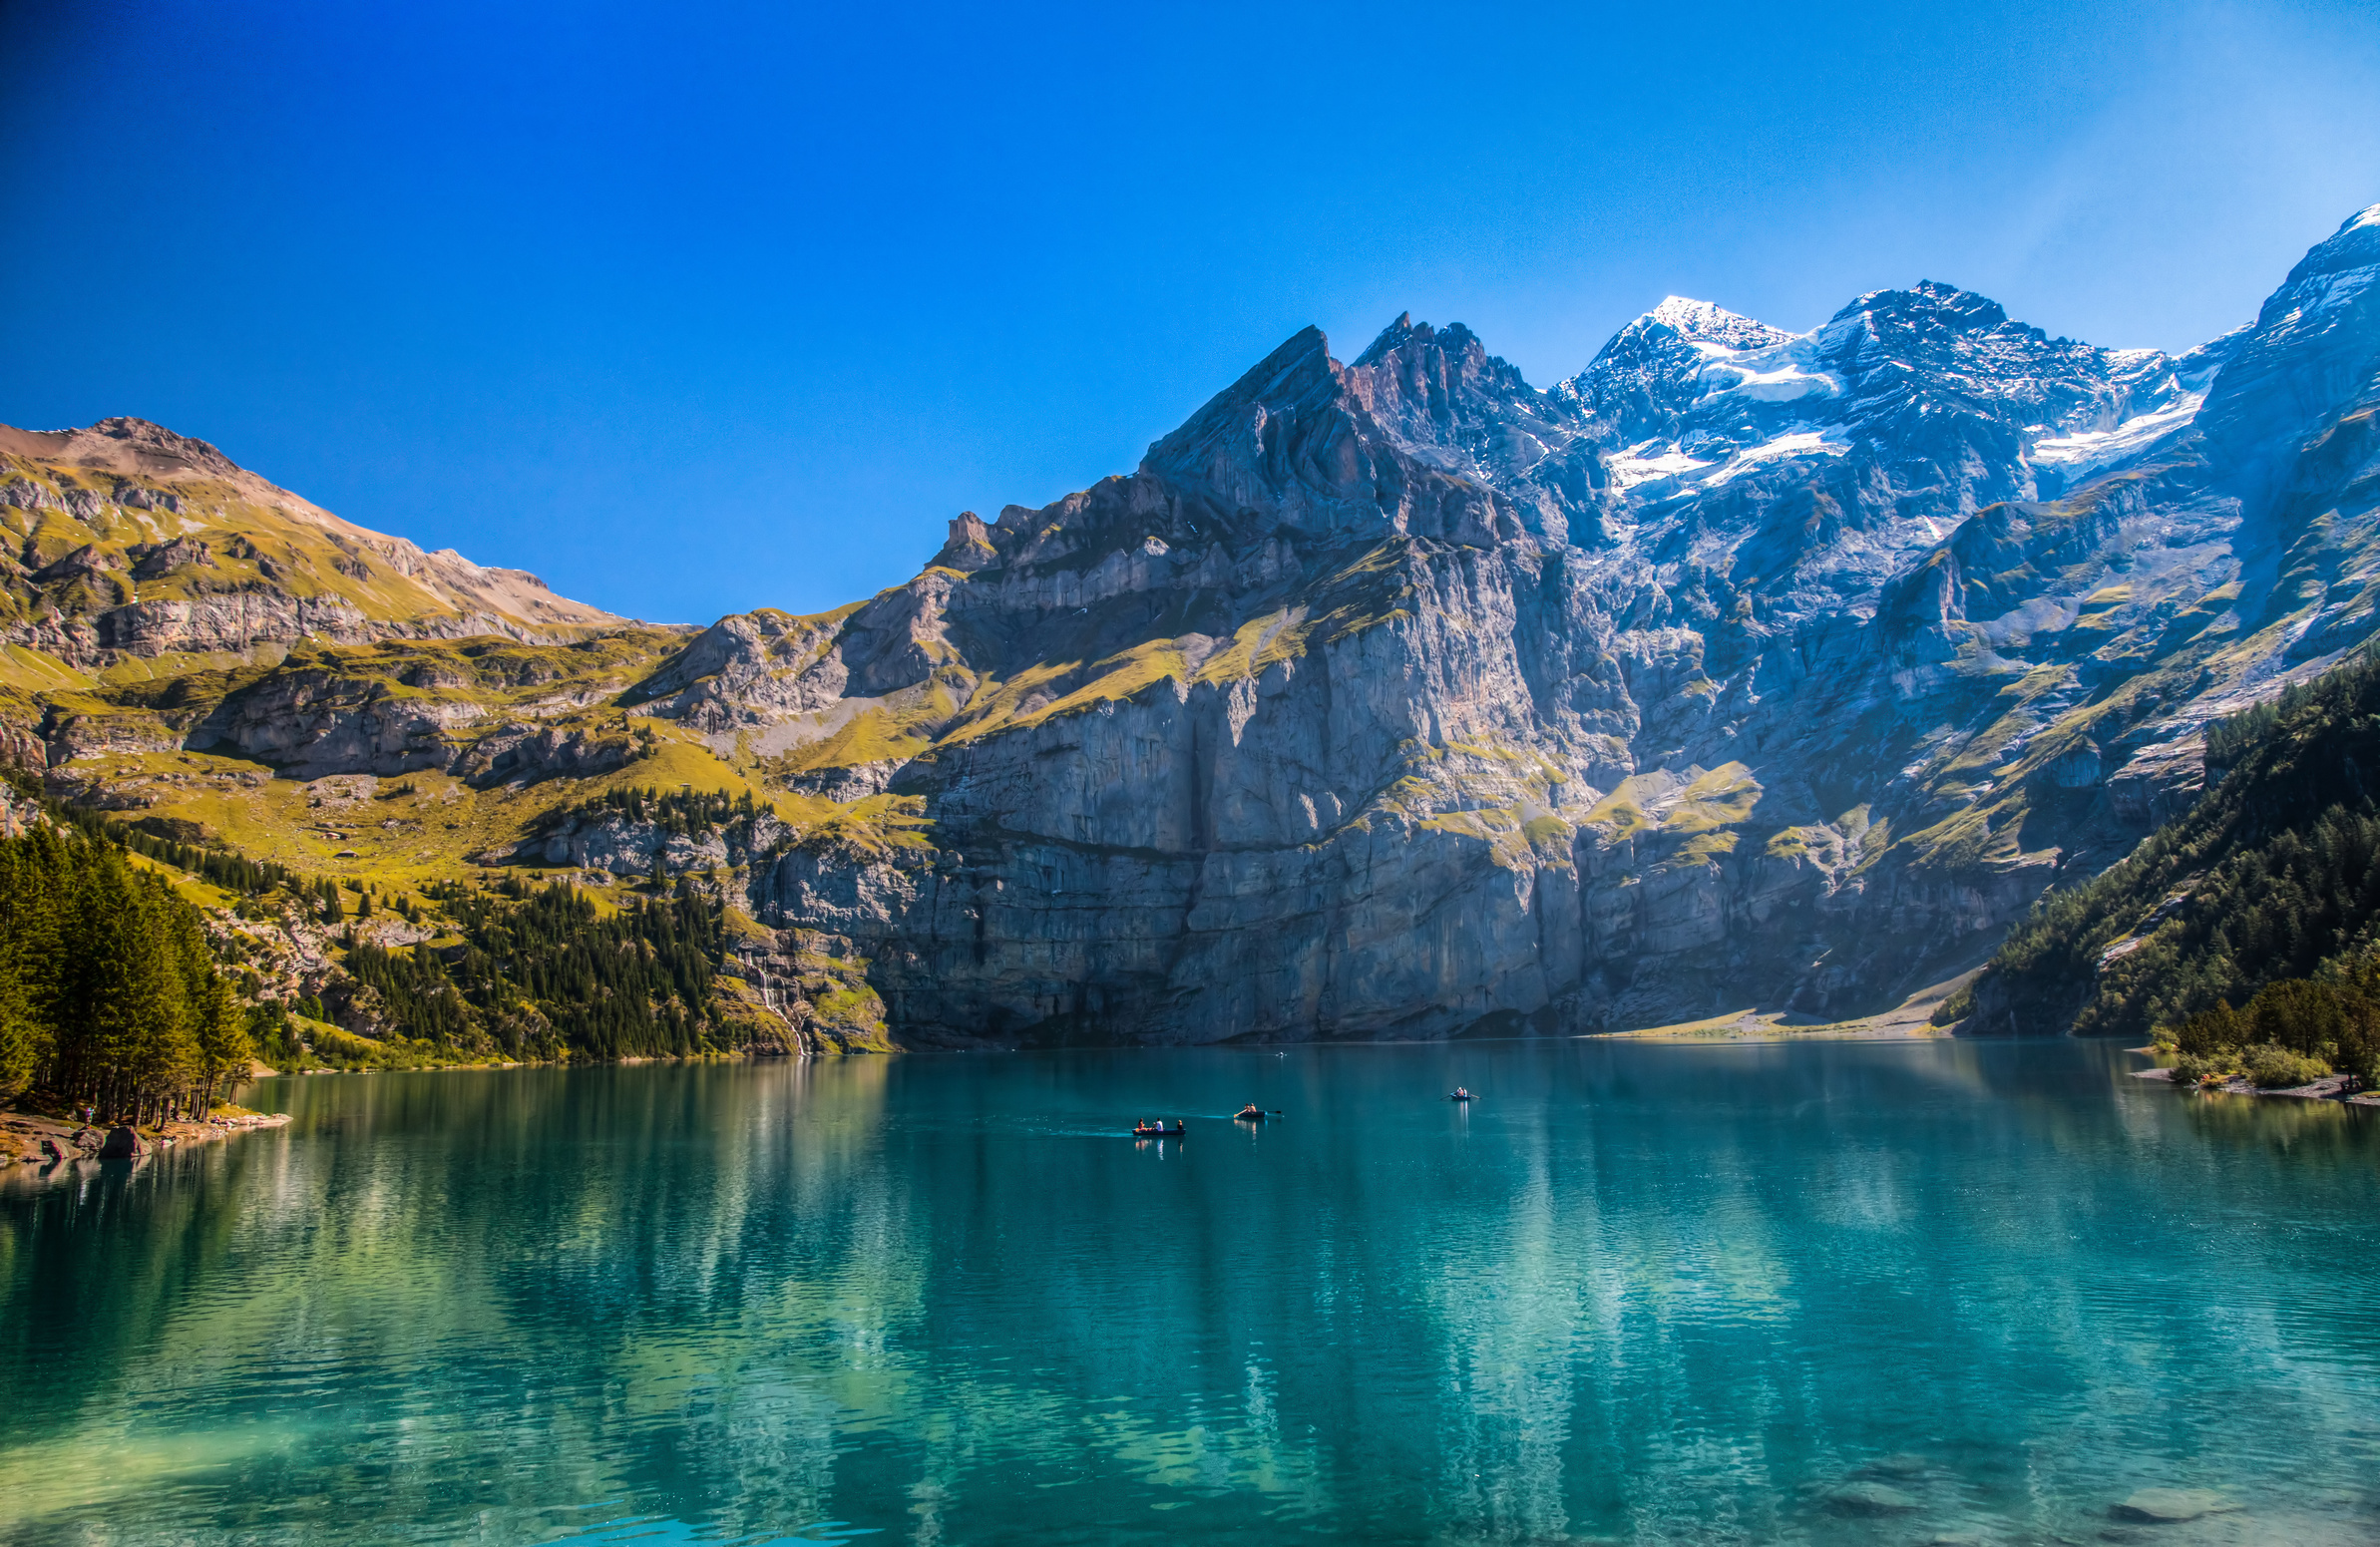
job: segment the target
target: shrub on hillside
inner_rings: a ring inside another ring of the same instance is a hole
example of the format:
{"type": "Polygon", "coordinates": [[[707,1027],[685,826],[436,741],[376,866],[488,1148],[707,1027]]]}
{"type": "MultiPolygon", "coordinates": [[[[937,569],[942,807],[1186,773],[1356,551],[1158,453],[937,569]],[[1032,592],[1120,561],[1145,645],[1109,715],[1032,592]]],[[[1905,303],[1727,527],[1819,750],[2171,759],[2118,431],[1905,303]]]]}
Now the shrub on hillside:
{"type": "Polygon", "coordinates": [[[2260,1089],[2294,1089],[2326,1076],[2332,1071],[2326,1062],[2276,1045],[2264,1044],[2247,1049],[2243,1061],[2243,1072],[2249,1083],[2260,1089]]]}

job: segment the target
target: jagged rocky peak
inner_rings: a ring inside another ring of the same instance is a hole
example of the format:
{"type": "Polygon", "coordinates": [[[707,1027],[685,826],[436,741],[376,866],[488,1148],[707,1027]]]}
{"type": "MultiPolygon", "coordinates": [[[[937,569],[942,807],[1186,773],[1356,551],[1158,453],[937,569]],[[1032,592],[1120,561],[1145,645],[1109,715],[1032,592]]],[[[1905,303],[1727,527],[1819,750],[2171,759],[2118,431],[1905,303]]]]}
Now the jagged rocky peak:
{"type": "Polygon", "coordinates": [[[2170,358],[2156,350],[2106,348],[2046,333],[2043,329],[2010,318],[1997,301],[1930,279],[1910,288],[1870,292],[1847,305],[1812,335],[1825,362],[1849,382],[1859,417],[1950,411],[1990,418],[2023,435],[2108,430],[2127,419],[2168,406],[2181,390],[2170,358]]]}
{"type": "Polygon", "coordinates": [[[972,573],[995,567],[1013,575],[1083,567],[1148,544],[1199,551],[1287,532],[1336,543],[1386,535],[1444,536],[1487,543],[1525,533],[1559,545],[1574,540],[1576,523],[1597,517],[1596,437],[1574,402],[1540,393],[1459,322],[1440,330],[1405,314],[1388,326],[1351,367],[1336,359],[1319,327],[1302,328],[1149,449],[1138,469],[1037,509],[1009,505],[979,535],[962,519],[932,566],[972,573]]]}
{"type": "Polygon", "coordinates": [[[1182,426],[1149,447],[1139,474],[1180,489],[1208,491],[1217,507],[1212,518],[1225,521],[1242,511],[1274,513],[1295,525],[1324,529],[1378,517],[1380,499],[1362,428],[1349,420],[1340,389],[1341,370],[1321,329],[1310,326],[1299,331],[1207,403],[1182,426]]]}
{"type": "Polygon", "coordinates": [[[1282,533],[1333,543],[1395,534],[1451,536],[1459,541],[1494,541],[1534,524],[1537,502],[1517,505],[1491,480],[1466,477],[1465,437],[1490,437],[1503,418],[1486,401],[1500,391],[1535,398],[1504,362],[1471,351],[1467,332],[1445,335],[1456,344],[1451,356],[1435,332],[1358,371],[1333,359],[1325,334],[1310,326],[1298,332],[1151,448],[1134,474],[1107,480],[1036,511],[1004,510],[990,536],[1007,571],[1079,568],[1156,538],[1169,545],[1239,544],[1282,533]],[[1383,423],[1369,404],[1392,404],[1399,427],[1383,423]],[[1444,421],[1432,413],[1432,380],[1444,421]]]}
{"type": "Polygon", "coordinates": [[[973,511],[965,511],[951,521],[948,540],[932,563],[969,574],[998,564],[999,557],[993,538],[993,529],[973,511]]]}
{"type": "Polygon", "coordinates": [[[1998,302],[1950,284],[1930,280],[1860,296],[1811,333],[1793,334],[1700,303],[1673,298],[1620,331],[1585,372],[1559,387],[1619,443],[1604,465],[1631,510],[1793,483],[1827,485],[1818,505],[1898,523],[1891,552],[1994,500],[2046,497],[2182,436],[2224,351],[2213,345],[2181,367],[2158,350],[2108,349],[2059,337],[2010,318],[1998,302]],[[1885,469],[1883,485],[1863,476],[1865,465],[1885,469]]]}
{"type": "Polygon", "coordinates": [[[1406,314],[1393,321],[1344,373],[1346,391],[1405,453],[1438,471],[1487,485],[1513,502],[1526,530],[1557,545],[1572,540],[1574,524],[1595,520],[1597,475],[1594,451],[1600,439],[1575,398],[1547,394],[1529,386],[1516,366],[1490,353],[1475,333],[1459,322],[1439,330],[1406,314]]]}
{"type": "MultiPolygon", "coordinates": [[[[1851,319],[1866,319],[1872,335],[1882,338],[1899,335],[1932,336],[1993,331],[2010,323],[2005,309],[1992,299],[1957,286],[1928,279],[1906,289],[1889,288],[1865,293],[1844,306],[1829,320],[1829,325],[1851,319]]],[[[2041,330],[2014,324],[2021,332],[2036,338],[2046,337],[2041,330]]]]}
{"type": "Polygon", "coordinates": [[[1521,409],[1545,413],[1540,394],[1526,383],[1517,368],[1489,353],[1476,335],[1459,321],[1439,331],[1426,322],[1416,323],[1401,313],[1344,373],[1349,394],[1388,429],[1415,446],[1457,445],[1483,421],[1521,409]]]}

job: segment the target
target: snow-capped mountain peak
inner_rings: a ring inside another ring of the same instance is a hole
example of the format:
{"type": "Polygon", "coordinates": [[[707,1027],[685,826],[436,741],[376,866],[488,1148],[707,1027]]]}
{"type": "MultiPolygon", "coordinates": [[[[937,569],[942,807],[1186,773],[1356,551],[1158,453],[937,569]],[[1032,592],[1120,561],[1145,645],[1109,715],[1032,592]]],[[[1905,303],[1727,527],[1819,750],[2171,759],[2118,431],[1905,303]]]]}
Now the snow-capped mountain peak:
{"type": "Polygon", "coordinates": [[[1785,341],[1793,335],[1753,318],[1727,310],[1710,302],[1672,294],[1631,326],[1657,324],[1690,339],[1740,349],[1768,347],[1785,341]]]}

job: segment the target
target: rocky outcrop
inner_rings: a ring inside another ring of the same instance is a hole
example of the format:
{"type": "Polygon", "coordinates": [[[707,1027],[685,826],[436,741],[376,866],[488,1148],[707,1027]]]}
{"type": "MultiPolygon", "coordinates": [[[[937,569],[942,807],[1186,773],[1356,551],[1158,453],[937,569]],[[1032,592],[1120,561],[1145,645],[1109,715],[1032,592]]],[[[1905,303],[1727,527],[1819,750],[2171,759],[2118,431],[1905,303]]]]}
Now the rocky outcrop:
{"type": "Polygon", "coordinates": [[[156,580],[179,570],[192,567],[216,568],[207,543],[185,537],[160,544],[137,544],[127,551],[127,556],[135,562],[132,573],[135,580],[156,580]]]}
{"type": "Polygon", "coordinates": [[[48,765],[48,749],[41,737],[31,705],[17,706],[0,699],[0,764],[29,773],[38,773],[48,765]]]}
{"type": "Polygon", "coordinates": [[[446,766],[458,756],[457,734],[489,717],[488,707],[476,702],[396,693],[380,681],[324,666],[284,669],[228,699],[187,738],[194,748],[231,751],[275,766],[291,777],[310,778],[336,773],[399,774],[446,766]]]}
{"type": "Polygon", "coordinates": [[[526,646],[487,636],[450,643],[384,640],[368,647],[305,647],[269,665],[133,680],[124,685],[51,695],[28,732],[36,768],[47,767],[55,793],[82,803],[125,809],[151,802],[139,775],[88,766],[106,756],[199,751],[246,760],[297,780],[442,771],[480,789],[612,773],[652,750],[651,729],[633,733],[624,717],[605,704],[685,636],[681,629],[624,630],[564,646],[526,646]]]}
{"type": "Polygon", "coordinates": [[[189,599],[134,602],[94,615],[88,653],[113,652],[150,658],[173,650],[245,653],[260,644],[288,644],[307,639],[330,643],[365,643],[398,631],[381,629],[361,609],[334,598],[292,596],[265,586],[189,599]]]}
{"type": "Polygon", "coordinates": [[[531,783],[557,777],[587,777],[622,769],[636,756],[636,745],[627,736],[580,727],[561,728],[511,723],[475,741],[448,768],[477,788],[508,783],[531,783]]]}
{"type": "Polygon", "coordinates": [[[145,1157],[149,1152],[149,1145],[138,1130],[128,1125],[118,1125],[109,1130],[97,1153],[97,1158],[104,1160],[135,1160],[145,1157]]]}
{"type": "MultiPolygon", "coordinates": [[[[105,718],[103,726],[157,724],[154,748],[186,747],[236,754],[270,765],[284,777],[311,779],[341,774],[397,775],[428,770],[450,773],[477,787],[595,775],[623,768],[638,755],[639,745],[617,721],[543,723],[542,717],[584,710],[603,696],[604,683],[558,683],[554,694],[522,705],[515,695],[490,694],[487,668],[472,670],[468,660],[434,656],[379,668],[330,656],[297,658],[224,696],[196,720],[105,718]]],[[[101,745],[95,733],[63,720],[48,731],[54,755],[62,761],[101,745]]],[[[115,732],[130,742],[138,728],[115,732]]]]}
{"type": "Polygon", "coordinates": [[[121,562],[111,555],[103,553],[93,545],[86,544],[70,552],[63,557],[32,572],[30,579],[37,584],[50,585],[59,584],[73,580],[95,578],[122,568],[121,562]]]}

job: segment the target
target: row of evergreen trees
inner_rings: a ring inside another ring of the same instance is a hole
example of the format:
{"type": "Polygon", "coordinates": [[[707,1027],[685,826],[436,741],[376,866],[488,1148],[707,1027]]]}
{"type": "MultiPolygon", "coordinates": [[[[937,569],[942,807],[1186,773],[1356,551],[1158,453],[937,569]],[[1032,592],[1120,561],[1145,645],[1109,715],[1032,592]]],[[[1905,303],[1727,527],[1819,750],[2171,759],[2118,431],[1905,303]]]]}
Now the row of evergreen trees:
{"type": "Polygon", "coordinates": [[[712,988],[725,940],[724,907],[685,887],[674,897],[637,900],[607,918],[577,888],[559,882],[538,890],[510,877],[497,896],[459,895],[446,903],[464,942],[444,953],[424,948],[392,950],[361,941],[348,953],[347,967],[404,1034],[460,1053],[518,1058],[684,1056],[725,1049],[733,1038],[713,1013],[712,988]]]}
{"type": "Polygon", "coordinates": [[[699,792],[688,789],[670,792],[650,787],[615,787],[589,801],[560,810],[544,820],[541,830],[550,830],[577,816],[617,814],[632,824],[649,824],[670,835],[690,837],[751,822],[761,809],[748,789],[733,797],[723,792],[699,792]]]}
{"type": "Polygon", "coordinates": [[[0,1092],[35,1085],[75,1105],[91,1105],[108,1117],[155,1123],[177,1113],[204,1114],[228,1079],[245,1073],[251,1053],[244,1010],[231,985],[215,967],[197,907],[175,893],[160,873],[136,866],[119,845],[89,831],[40,825],[23,836],[0,840],[0,1092]]]}
{"type": "MultiPolygon", "coordinates": [[[[127,849],[188,872],[233,894],[256,895],[278,888],[294,888],[300,883],[296,874],[275,862],[253,860],[224,849],[206,847],[145,831],[141,827],[110,824],[97,814],[59,807],[52,814],[72,822],[92,838],[121,844],[127,849]]],[[[195,831],[197,824],[184,824],[195,831]]]]}

